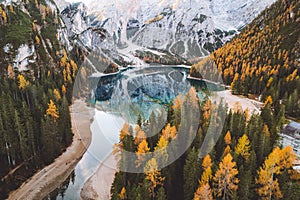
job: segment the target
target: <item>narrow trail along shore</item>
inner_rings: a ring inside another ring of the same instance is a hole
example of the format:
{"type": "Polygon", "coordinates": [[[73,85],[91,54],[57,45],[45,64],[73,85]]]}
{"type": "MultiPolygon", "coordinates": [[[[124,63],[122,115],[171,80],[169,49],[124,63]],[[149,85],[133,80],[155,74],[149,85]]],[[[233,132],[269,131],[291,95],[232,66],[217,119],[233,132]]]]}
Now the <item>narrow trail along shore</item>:
{"type": "Polygon", "coordinates": [[[38,172],[24,183],[16,190],[10,193],[8,199],[11,200],[19,200],[42,199],[64,182],[71,173],[86,151],[91,142],[91,137],[90,124],[92,119],[91,116],[92,109],[88,108],[84,102],[80,100],[76,100],[70,108],[71,113],[72,129],[73,134],[74,134],[72,143],[62,155],[55,159],[55,161],[38,172]]]}

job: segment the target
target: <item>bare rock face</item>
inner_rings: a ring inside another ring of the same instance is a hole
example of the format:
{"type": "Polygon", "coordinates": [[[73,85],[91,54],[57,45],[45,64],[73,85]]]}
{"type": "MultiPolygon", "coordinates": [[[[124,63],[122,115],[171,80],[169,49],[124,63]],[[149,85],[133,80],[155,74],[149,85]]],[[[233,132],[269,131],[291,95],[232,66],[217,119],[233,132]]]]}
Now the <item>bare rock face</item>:
{"type": "Polygon", "coordinates": [[[84,45],[91,49],[99,48],[114,52],[127,47],[133,44],[140,47],[165,50],[188,59],[207,55],[211,52],[220,47],[238,33],[240,29],[249,23],[264,9],[272,4],[276,0],[268,0],[258,1],[250,0],[246,2],[242,0],[229,1],[221,0],[170,0],[166,1],[156,0],[150,1],[146,0],[138,1],[134,0],[118,1],[106,0],[100,3],[96,1],[88,1],[85,6],[81,3],[77,3],[67,7],[62,13],[64,16],[65,21],[70,21],[67,25],[75,37],[79,37],[84,45]],[[97,35],[93,29],[100,28],[106,31],[104,35],[97,35]]]}

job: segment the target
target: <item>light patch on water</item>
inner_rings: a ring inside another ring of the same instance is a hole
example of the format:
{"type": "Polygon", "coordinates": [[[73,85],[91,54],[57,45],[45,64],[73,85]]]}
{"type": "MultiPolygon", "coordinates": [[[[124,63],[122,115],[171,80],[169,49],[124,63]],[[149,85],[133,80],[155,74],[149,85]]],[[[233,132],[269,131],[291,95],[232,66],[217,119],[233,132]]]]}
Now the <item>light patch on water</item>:
{"type": "MultiPolygon", "coordinates": [[[[93,122],[90,127],[92,134],[92,140],[90,145],[87,151],[79,162],[76,166],[75,171],[75,180],[73,184],[71,181],[64,195],[64,199],[79,199],[81,189],[90,176],[94,174],[98,166],[103,163],[107,156],[112,152],[114,144],[119,141],[119,132],[123,126],[124,120],[120,117],[116,115],[95,109],[95,113],[93,122]]],[[[60,194],[56,199],[60,200],[63,199],[60,194]]]]}

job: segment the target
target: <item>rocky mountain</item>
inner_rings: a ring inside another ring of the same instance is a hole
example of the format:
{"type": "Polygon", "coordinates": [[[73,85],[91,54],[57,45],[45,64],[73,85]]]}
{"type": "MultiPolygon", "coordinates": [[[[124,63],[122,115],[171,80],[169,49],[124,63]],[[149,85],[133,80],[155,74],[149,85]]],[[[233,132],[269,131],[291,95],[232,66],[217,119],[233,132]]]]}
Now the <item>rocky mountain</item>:
{"type": "MultiPolygon", "coordinates": [[[[62,11],[62,16],[67,25],[70,37],[76,37],[87,48],[93,50],[100,49],[111,53],[110,57],[117,58],[117,54],[122,56],[123,60],[129,61],[136,57],[137,50],[149,52],[149,49],[156,50],[160,50],[160,53],[155,51],[153,53],[160,56],[161,50],[173,54],[179,55],[184,58],[191,59],[198,57],[203,57],[221,46],[239,32],[245,25],[249,23],[263,10],[274,2],[274,0],[262,0],[258,1],[250,0],[246,1],[238,0],[231,1],[217,0],[207,0],[203,1],[197,0],[158,0],[150,1],[144,0],[140,1],[133,0],[129,1],[104,1],[100,3],[93,1],[87,1],[86,6],[82,3],[76,3],[69,6],[62,11]]],[[[144,59],[146,56],[137,56],[144,59]]],[[[136,60],[135,64],[139,64],[136,60]]]]}
{"type": "Polygon", "coordinates": [[[285,104],[285,114],[297,118],[300,114],[300,103],[299,99],[300,83],[300,53],[299,49],[300,45],[300,2],[296,0],[280,0],[273,4],[270,8],[266,9],[246,27],[243,30],[240,34],[213,53],[210,57],[216,65],[215,70],[211,67],[207,67],[205,59],[193,66],[190,72],[192,76],[201,77],[206,73],[210,80],[214,74],[221,73],[225,84],[231,85],[232,93],[255,97],[263,101],[272,99],[272,104],[277,110],[280,104],[285,104]]]}

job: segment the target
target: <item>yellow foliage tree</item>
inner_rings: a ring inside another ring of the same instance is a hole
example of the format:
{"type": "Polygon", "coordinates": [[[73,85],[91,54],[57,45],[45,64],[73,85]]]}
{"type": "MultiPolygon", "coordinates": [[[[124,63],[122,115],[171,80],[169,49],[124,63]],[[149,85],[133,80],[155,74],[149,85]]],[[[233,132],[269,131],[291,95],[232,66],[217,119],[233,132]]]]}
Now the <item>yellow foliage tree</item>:
{"type": "Polygon", "coordinates": [[[51,116],[55,122],[57,122],[55,121],[59,118],[59,114],[57,110],[56,106],[52,100],[51,99],[48,105],[48,109],[46,110],[46,114],[51,116]]]}
{"type": "Polygon", "coordinates": [[[60,92],[56,89],[54,89],[53,93],[56,100],[59,101],[61,98],[60,92]]]}
{"type": "Polygon", "coordinates": [[[179,94],[174,100],[173,110],[174,109],[180,109],[183,102],[183,98],[181,94],[179,94]]]}
{"type": "Polygon", "coordinates": [[[209,184],[207,184],[200,186],[196,191],[194,196],[194,200],[213,200],[213,198],[212,191],[209,184]]]}
{"type": "Polygon", "coordinates": [[[210,110],[211,112],[211,100],[207,100],[203,106],[203,116],[206,121],[208,121],[210,117],[210,112],[211,114],[210,110]]]}
{"type": "Polygon", "coordinates": [[[7,15],[5,11],[3,11],[2,15],[4,23],[7,23],[7,15]]]}
{"type": "Polygon", "coordinates": [[[12,66],[9,64],[7,69],[8,73],[8,77],[13,79],[14,77],[15,79],[15,73],[12,66]]]}
{"type": "Polygon", "coordinates": [[[202,165],[203,170],[204,170],[202,175],[201,178],[200,185],[204,185],[208,183],[209,183],[210,179],[211,181],[212,175],[212,171],[211,166],[212,168],[212,163],[211,159],[209,155],[206,155],[203,160],[202,165]]]}
{"type": "Polygon", "coordinates": [[[270,77],[267,83],[266,87],[270,87],[273,81],[273,77],[270,77]]]}
{"type": "Polygon", "coordinates": [[[138,131],[137,128],[138,127],[140,126],[137,126],[136,129],[137,132],[134,143],[137,145],[138,144],[146,138],[146,135],[144,131],[140,129],[138,131]]]}
{"type": "Polygon", "coordinates": [[[137,148],[137,153],[136,151],[137,158],[136,165],[137,167],[141,166],[142,162],[145,161],[146,155],[146,153],[150,151],[150,148],[148,146],[148,141],[147,143],[146,139],[143,139],[139,144],[137,148]]]}
{"type": "Polygon", "coordinates": [[[231,152],[231,149],[229,145],[228,144],[224,150],[223,155],[223,157],[231,152]]]}
{"type": "Polygon", "coordinates": [[[19,87],[18,85],[19,89],[24,90],[29,86],[29,81],[27,81],[23,75],[19,74],[18,77],[19,83],[19,87]]]}
{"type": "Polygon", "coordinates": [[[67,73],[65,69],[63,71],[64,82],[67,82],[67,73]]]}
{"type": "Polygon", "coordinates": [[[11,13],[15,13],[14,10],[13,6],[14,5],[10,4],[9,9],[11,13]]]}
{"type": "Polygon", "coordinates": [[[251,146],[250,145],[250,141],[245,133],[243,136],[238,139],[238,142],[236,147],[235,148],[235,152],[237,155],[241,155],[247,162],[250,156],[250,150],[251,146]]]}
{"type": "Polygon", "coordinates": [[[37,30],[36,25],[33,21],[32,26],[32,28],[35,33],[37,30]]]}
{"type": "Polygon", "coordinates": [[[224,138],[224,141],[226,145],[230,145],[231,143],[231,135],[229,130],[228,130],[224,138]]]}
{"type": "Polygon", "coordinates": [[[40,45],[40,40],[38,36],[36,34],[35,38],[37,46],[38,45],[40,45]]]}
{"type": "Polygon", "coordinates": [[[163,128],[162,135],[166,140],[173,139],[175,138],[177,134],[177,130],[175,126],[170,127],[172,126],[169,124],[167,124],[167,126],[165,128],[164,130],[163,128]]]}
{"type": "Polygon", "coordinates": [[[212,168],[211,170],[212,163],[211,159],[209,155],[206,155],[204,158],[202,163],[203,173],[199,182],[199,186],[194,195],[194,200],[201,200],[212,199],[212,191],[210,187],[209,182],[211,180],[212,176],[212,168]]]}
{"type": "Polygon", "coordinates": [[[7,24],[7,16],[5,11],[0,7],[0,15],[2,16],[3,20],[4,25],[6,22],[7,24]]]}
{"type": "Polygon", "coordinates": [[[165,139],[165,137],[161,136],[155,148],[154,149],[155,157],[157,161],[162,162],[167,162],[168,158],[167,148],[168,144],[168,140],[165,139]]]}
{"type": "Polygon", "coordinates": [[[159,172],[157,162],[155,158],[151,158],[146,164],[144,168],[144,172],[146,176],[146,180],[149,180],[151,183],[151,193],[153,198],[155,197],[155,193],[154,190],[157,186],[158,185],[162,185],[165,178],[162,177],[160,171],[159,172]]]}
{"type": "Polygon", "coordinates": [[[62,91],[63,95],[65,95],[67,91],[65,86],[63,84],[62,87],[62,91]]]}
{"type": "Polygon", "coordinates": [[[230,153],[223,158],[219,165],[219,168],[216,173],[213,179],[215,184],[214,191],[214,192],[217,197],[221,197],[224,199],[232,198],[233,192],[237,190],[238,188],[238,183],[239,181],[237,177],[238,171],[236,168],[236,163],[232,161],[232,157],[230,153]]]}
{"type": "Polygon", "coordinates": [[[123,200],[126,198],[126,191],[125,187],[123,187],[119,195],[120,199],[123,200]]]}
{"type": "Polygon", "coordinates": [[[72,60],[70,60],[70,64],[72,68],[72,73],[73,71],[72,75],[74,79],[76,72],[78,69],[77,64],[72,60]]]}
{"type": "Polygon", "coordinates": [[[126,136],[130,135],[129,128],[130,130],[130,127],[128,123],[125,123],[122,128],[120,132],[120,137],[119,138],[121,142],[124,138],[126,136]]]}
{"type": "Polygon", "coordinates": [[[283,169],[286,168],[287,169],[292,167],[295,160],[296,160],[296,156],[294,152],[292,147],[290,146],[288,146],[282,149],[280,154],[279,155],[279,162],[278,164],[282,170],[283,169]]]}
{"type": "Polygon", "coordinates": [[[258,187],[257,192],[261,199],[265,200],[278,199],[282,198],[283,197],[282,193],[280,189],[279,183],[277,178],[275,178],[275,175],[281,174],[284,169],[288,169],[292,167],[292,163],[294,162],[296,158],[295,154],[290,146],[289,146],[281,150],[282,149],[278,148],[278,147],[273,150],[265,161],[262,167],[261,166],[258,172],[258,178],[256,179],[256,183],[259,184],[259,189],[258,187]]]}
{"type": "Polygon", "coordinates": [[[279,184],[277,179],[274,179],[274,175],[280,173],[280,167],[275,163],[278,163],[280,150],[279,148],[275,148],[268,157],[258,172],[258,178],[256,179],[256,183],[260,185],[260,186],[257,191],[262,200],[271,200],[273,196],[277,199],[282,198],[282,192],[280,191],[279,184]]]}
{"type": "Polygon", "coordinates": [[[273,103],[273,100],[271,96],[268,96],[265,101],[264,103],[264,107],[265,106],[269,104],[271,107],[273,103]]]}
{"type": "Polygon", "coordinates": [[[68,81],[71,85],[73,81],[72,82],[72,78],[70,74],[69,75],[68,73],[67,78],[68,81]]]}

